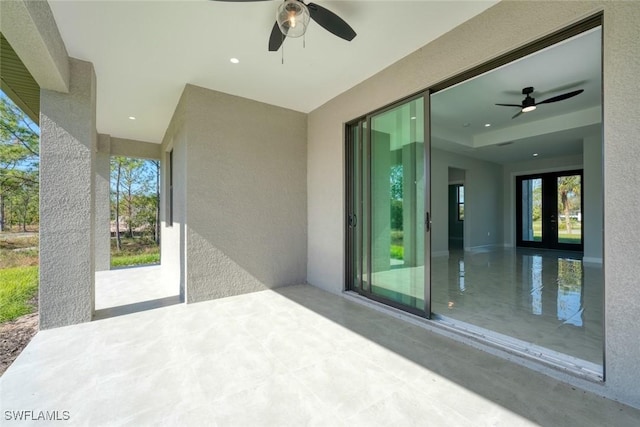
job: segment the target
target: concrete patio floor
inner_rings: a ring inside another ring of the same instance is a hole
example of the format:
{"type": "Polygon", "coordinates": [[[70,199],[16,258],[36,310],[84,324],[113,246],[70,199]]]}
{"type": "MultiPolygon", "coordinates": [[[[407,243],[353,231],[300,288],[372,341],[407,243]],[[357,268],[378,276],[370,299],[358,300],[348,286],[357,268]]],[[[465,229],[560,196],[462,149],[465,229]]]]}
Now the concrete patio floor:
{"type": "MultiPolygon", "coordinates": [[[[640,426],[640,411],[570,386],[510,362],[443,337],[370,308],[308,286],[295,286],[195,304],[173,304],[127,313],[121,311],[97,321],[40,332],[0,380],[0,413],[3,425],[73,425],[92,426],[112,425],[223,426],[525,426],[640,426]],[[58,411],[58,416],[68,415],[67,421],[45,422],[18,422],[13,420],[19,411],[33,411],[30,417],[37,417],[40,411],[58,411]]],[[[120,286],[127,276],[122,270],[100,275],[97,286],[120,286]]],[[[139,279],[159,274],[160,267],[128,271],[139,279]]],[[[101,289],[96,295],[117,294],[116,289],[101,289]]],[[[145,308],[135,302],[120,300],[131,308],[145,308]]],[[[159,301],[172,295],[155,295],[159,301]]]]}

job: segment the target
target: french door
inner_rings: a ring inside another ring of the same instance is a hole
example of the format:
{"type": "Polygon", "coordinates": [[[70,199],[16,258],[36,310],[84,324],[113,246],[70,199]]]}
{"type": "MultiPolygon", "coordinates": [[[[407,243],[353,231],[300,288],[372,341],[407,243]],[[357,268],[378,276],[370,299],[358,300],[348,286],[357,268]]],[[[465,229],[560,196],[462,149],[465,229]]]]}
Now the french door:
{"type": "Polygon", "coordinates": [[[347,194],[346,284],[348,289],[356,291],[368,297],[425,317],[430,313],[429,272],[430,228],[428,186],[428,96],[421,94],[347,125],[346,162],[347,194]]]}
{"type": "Polygon", "coordinates": [[[517,223],[517,246],[580,251],[584,250],[583,231],[584,227],[582,193],[582,170],[573,170],[516,177],[517,223]]]}

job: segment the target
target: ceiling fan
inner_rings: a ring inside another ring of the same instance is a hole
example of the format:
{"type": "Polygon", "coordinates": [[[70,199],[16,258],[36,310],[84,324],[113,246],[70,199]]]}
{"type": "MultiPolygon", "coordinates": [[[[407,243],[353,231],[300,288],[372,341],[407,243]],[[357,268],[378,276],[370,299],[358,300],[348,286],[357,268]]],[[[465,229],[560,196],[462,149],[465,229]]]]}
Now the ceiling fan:
{"type": "MultiPolygon", "coordinates": [[[[284,37],[301,37],[306,31],[310,18],[331,33],[350,42],[356,36],[356,32],[342,19],[334,13],[325,8],[314,3],[305,4],[302,0],[285,0],[278,8],[276,15],[276,22],[272,29],[268,45],[269,51],[278,51],[284,41],[284,37]]],[[[212,1],[239,2],[268,1],[267,0],[214,0],[212,1]]]]}
{"type": "Polygon", "coordinates": [[[534,91],[534,87],[526,87],[522,89],[522,93],[525,97],[521,104],[494,104],[500,106],[517,107],[521,110],[513,116],[512,119],[516,118],[523,113],[530,112],[536,109],[538,105],[551,103],[565,100],[580,94],[585,90],[581,89],[555,96],[539,102],[535,102],[535,98],[531,97],[531,95],[534,91]]]}

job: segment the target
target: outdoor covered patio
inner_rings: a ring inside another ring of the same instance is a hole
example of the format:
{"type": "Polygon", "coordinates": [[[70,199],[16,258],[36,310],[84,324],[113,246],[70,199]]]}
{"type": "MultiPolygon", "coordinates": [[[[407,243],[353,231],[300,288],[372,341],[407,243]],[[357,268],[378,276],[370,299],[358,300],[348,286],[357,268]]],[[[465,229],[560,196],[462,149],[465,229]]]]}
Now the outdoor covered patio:
{"type": "MultiPolygon", "coordinates": [[[[640,411],[575,388],[554,379],[345,298],[305,285],[288,287],[193,304],[172,304],[170,288],[163,296],[160,266],[98,273],[96,283],[96,307],[105,319],[40,332],[0,380],[0,405],[3,416],[17,417],[20,411],[33,411],[32,418],[42,411],[67,411],[69,419],[64,425],[217,425],[225,426],[342,425],[394,425],[475,426],[480,425],[635,426],[640,418],[640,411]],[[118,302],[114,297],[124,288],[137,290],[118,302]],[[143,300],[164,300],[166,304],[144,305],[143,300]],[[130,310],[113,308],[114,302],[130,310]]],[[[42,424],[35,420],[24,424],[42,424]]]]}

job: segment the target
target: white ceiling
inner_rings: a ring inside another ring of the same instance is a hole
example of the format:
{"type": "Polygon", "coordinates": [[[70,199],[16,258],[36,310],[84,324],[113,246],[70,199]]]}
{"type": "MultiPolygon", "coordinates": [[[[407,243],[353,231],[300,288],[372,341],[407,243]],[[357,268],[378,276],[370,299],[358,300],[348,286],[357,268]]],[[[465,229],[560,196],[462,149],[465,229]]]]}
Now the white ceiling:
{"type": "Polygon", "coordinates": [[[329,1],[317,0],[318,4],[336,13],[352,26],[358,35],[351,43],[338,38],[312,22],[306,34],[306,49],[302,45],[302,39],[286,39],[284,46],[284,65],[281,52],[267,52],[267,41],[274,22],[278,1],[235,3],[202,0],[162,1],[132,1],[100,0],[70,1],[48,0],[70,56],[93,62],[97,77],[97,131],[119,137],[160,143],[185,84],[189,83],[303,112],[309,112],[496,3],[492,0],[452,1],[329,1]],[[240,64],[229,63],[232,56],[240,59],[240,64]]]}
{"type": "Polygon", "coordinates": [[[431,97],[432,143],[435,147],[498,163],[508,163],[532,159],[534,152],[539,160],[553,157],[582,154],[582,139],[599,132],[601,121],[602,88],[601,65],[601,29],[597,28],[580,35],[437,93],[431,97]],[[496,103],[519,104],[524,98],[520,91],[527,86],[535,87],[533,97],[539,102],[557,95],[579,89],[584,89],[583,93],[567,100],[539,106],[535,111],[512,118],[519,110],[514,107],[495,106],[496,103]]]}
{"type": "MultiPolygon", "coordinates": [[[[601,133],[602,112],[601,29],[596,28],[459,84],[433,94],[430,98],[430,123],[432,147],[492,162],[504,164],[530,160],[535,157],[538,161],[564,156],[583,155],[583,139],[601,133]],[[517,107],[496,106],[495,103],[520,104],[523,99],[522,88],[530,86],[535,88],[533,95],[537,102],[582,88],[583,93],[563,101],[541,105],[534,111],[512,118],[519,111],[517,107]]],[[[424,142],[424,124],[420,119],[423,115],[420,102],[412,101],[373,117],[372,125],[375,130],[389,134],[393,149],[414,141],[424,142]]]]}

